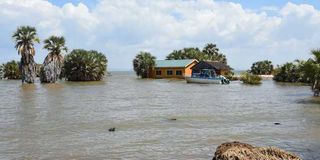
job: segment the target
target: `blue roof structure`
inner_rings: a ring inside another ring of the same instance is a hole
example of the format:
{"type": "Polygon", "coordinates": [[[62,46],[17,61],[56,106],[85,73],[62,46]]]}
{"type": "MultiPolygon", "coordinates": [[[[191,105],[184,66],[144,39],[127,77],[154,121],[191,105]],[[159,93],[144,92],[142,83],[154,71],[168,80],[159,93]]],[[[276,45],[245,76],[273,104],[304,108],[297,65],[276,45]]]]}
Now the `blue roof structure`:
{"type": "Polygon", "coordinates": [[[156,60],[156,63],[155,68],[167,68],[182,67],[186,67],[195,61],[197,60],[194,59],[187,59],[183,60],[156,60]]]}

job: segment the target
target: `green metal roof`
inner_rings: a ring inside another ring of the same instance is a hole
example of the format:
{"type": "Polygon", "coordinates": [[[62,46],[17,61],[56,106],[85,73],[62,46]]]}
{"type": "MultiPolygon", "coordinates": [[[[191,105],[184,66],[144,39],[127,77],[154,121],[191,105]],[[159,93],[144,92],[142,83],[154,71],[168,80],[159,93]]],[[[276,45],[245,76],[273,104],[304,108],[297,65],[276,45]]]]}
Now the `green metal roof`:
{"type": "Polygon", "coordinates": [[[192,63],[195,60],[193,59],[187,59],[183,60],[156,60],[156,63],[155,68],[160,68],[175,67],[185,67],[192,63]]]}

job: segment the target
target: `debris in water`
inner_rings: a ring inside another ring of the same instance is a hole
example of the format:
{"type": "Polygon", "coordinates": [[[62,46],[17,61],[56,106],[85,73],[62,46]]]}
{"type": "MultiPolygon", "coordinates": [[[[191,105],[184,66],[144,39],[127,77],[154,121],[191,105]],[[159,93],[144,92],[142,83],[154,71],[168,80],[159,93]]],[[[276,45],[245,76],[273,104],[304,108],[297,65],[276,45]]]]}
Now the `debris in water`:
{"type": "Polygon", "coordinates": [[[115,131],[115,127],[111,128],[110,127],[109,132],[114,132],[115,131]]]}

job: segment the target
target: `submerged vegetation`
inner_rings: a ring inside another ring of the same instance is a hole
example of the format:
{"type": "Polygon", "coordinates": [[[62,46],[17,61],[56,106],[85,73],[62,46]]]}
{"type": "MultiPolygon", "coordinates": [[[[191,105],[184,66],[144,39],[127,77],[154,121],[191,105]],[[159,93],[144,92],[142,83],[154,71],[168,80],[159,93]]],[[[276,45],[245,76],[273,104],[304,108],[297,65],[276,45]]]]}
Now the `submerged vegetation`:
{"type": "Polygon", "coordinates": [[[64,73],[66,80],[71,81],[96,81],[101,80],[104,76],[106,72],[107,63],[107,59],[105,55],[102,53],[93,50],[89,51],[81,49],[74,49],[70,54],[66,55],[64,63],[64,73]]]}
{"type": "Polygon", "coordinates": [[[13,36],[12,36],[15,42],[15,47],[17,50],[19,55],[21,55],[20,67],[22,76],[22,82],[30,83],[34,83],[36,75],[36,64],[34,60],[35,51],[34,44],[35,43],[39,43],[39,38],[37,37],[37,33],[35,28],[34,27],[26,26],[22,26],[17,28],[16,32],[14,32],[13,36]]]}
{"type": "Polygon", "coordinates": [[[134,71],[135,71],[137,76],[142,78],[146,78],[150,77],[151,71],[155,64],[156,57],[154,57],[151,53],[147,52],[139,52],[141,53],[137,54],[133,61],[133,65],[134,71]]]}
{"type": "MultiPolygon", "coordinates": [[[[74,50],[64,58],[62,53],[67,51],[64,37],[52,36],[45,40],[43,48],[48,50],[48,54],[45,59],[42,65],[36,64],[34,60],[35,52],[35,43],[40,43],[35,27],[27,26],[19,26],[12,36],[15,43],[15,48],[21,56],[20,62],[12,61],[6,63],[0,66],[0,78],[15,79],[22,79],[22,83],[34,83],[36,76],[40,76],[41,83],[53,83],[64,76],[67,81],[95,81],[100,80],[105,76],[107,64],[107,59],[105,55],[97,51],[92,50],[90,51],[79,49],[74,50]]],[[[240,80],[247,84],[261,84],[262,78],[258,75],[274,75],[274,80],[280,82],[306,83],[310,84],[315,95],[319,95],[320,89],[320,49],[315,49],[311,51],[313,57],[307,60],[297,60],[293,62],[288,62],[275,68],[270,60],[259,61],[252,64],[250,71],[241,74],[240,80]]],[[[166,56],[167,60],[195,59],[202,61],[218,61],[227,64],[227,59],[225,55],[220,52],[216,44],[209,43],[201,50],[198,48],[184,48],[180,50],[175,50],[166,56]]],[[[151,72],[155,64],[156,59],[150,52],[141,52],[133,59],[133,68],[137,75],[142,78],[146,78],[150,77],[151,72]]],[[[235,76],[232,70],[224,75],[232,80],[240,78],[235,76]]]]}
{"type": "Polygon", "coordinates": [[[253,73],[244,72],[243,74],[242,72],[240,79],[243,83],[252,85],[256,85],[261,84],[261,82],[262,78],[258,75],[252,74],[253,73]]]}
{"type": "Polygon", "coordinates": [[[2,65],[2,75],[3,77],[1,78],[12,79],[21,79],[21,73],[19,67],[20,63],[13,60],[11,61],[6,63],[2,65]]]}
{"type": "Polygon", "coordinates": [[[44,61],[43,66],[41,69],[40,80],[43,83],[53,83],[57,81],[60,76],[63,64],[63,57],[62,53],[63,51],[67,52],[67,48],[65,45],[65,41],[64,37],[50,36],[52,37],[50,37],[44,41],[45,46],[43,48],[48,50],[49,52],[44,61]]]}
{"type": "Polygon", "coordinates": [[[65,61],[62,53],[67,52],[67,48],[65,45],[65,41],[64,37],[54,36],[49,37],[48,39],[44,40],[44,49],[48,50],[48,54],[45,59],[42,65],[36,64],[34,60],[35,52],[34,43],[40,43],[39,37],[38,39],[36,29],[37,28],[29,26],[21,26],[14,32],[12,37],[15,43],[15,47],[19,55],[21,55],[21,60],[18,67],[15,61],[9,62],[7,64],[3,65],[0,73],[1,77],[12,79],[22,78],[22,83],[34,83],[36,77],[40,75],[40,81],[43,83],[55,83],[58,79],[64,76],[67,80],[72,81],[92,81],[101,80],[105,74],[107,65],[107,59],[104,54],[98,52],[93,50],[92,51],[88,51],[80,49],[74,50],[67,56],[65,61]],[[18,74],[18,70],[20,74],[18,74]]]}
{"type": "Polygon", "coordinates": [[[319,95],[320,85],[319,86],[320,74],[320,49],[316,49],[311,51],[312,58],[310,58],[306,61],[301,60],[297,60],[293,62],[289,62],[283,65],[279,66],[275,70],[275,74],[274,79],[275,81],[284,82],[296,82],[307,83],[312,85],[312,89],[315,94],[315,95],[319,95]]]}

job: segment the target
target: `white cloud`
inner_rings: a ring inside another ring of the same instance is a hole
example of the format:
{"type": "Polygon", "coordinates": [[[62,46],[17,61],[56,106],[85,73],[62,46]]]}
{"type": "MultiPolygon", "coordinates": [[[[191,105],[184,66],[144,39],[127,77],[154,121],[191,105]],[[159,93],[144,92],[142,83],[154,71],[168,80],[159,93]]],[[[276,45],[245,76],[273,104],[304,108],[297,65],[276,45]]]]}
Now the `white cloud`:
{"type": "MultiPolygon", "coordinates": [[[[247,10],[239,4],[228,2],[218,2],[210,0],[187,1],[181,0],[174,1],[166,0],[158,1],[126,0],[120,1],[102,0],[94,7],[90,9],[83,3],[76,4],[68,3],[61,7],[57,7],[49,2],[41,0],[1,0],[0,5],[0,20],[1,38],[0,51],[1,57],[0,62],[19,58],[14,49],[11,35],[18,25],[32,25],[37,27],[40,38],[44,39],[53,34],[64,35],[70,49],[76,48],[95,49],[106,53],[110,63],[109,68],[130,69],[133,57],[141,50],[152,51],[160,60],[173,50],[185,47],[203,47],[205,43],[215,42],[227,56],[230,64],[233,68],[247,69],[255,60],[269,59],[278,64],[298,58],[308,58],[310,49],[319,47],[320,37],[320,11],[307,4],[299,5],[288,3],[282,7],[275,7],[265,6],[259,11],[247,10]]],[[[39,45],[36,60],[41,63],[47,51],[40,49],[41,45],[39,45]]]]}

